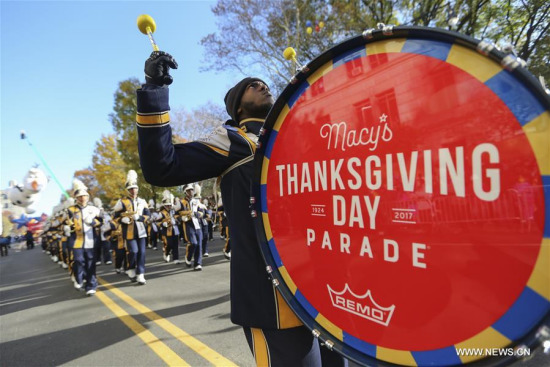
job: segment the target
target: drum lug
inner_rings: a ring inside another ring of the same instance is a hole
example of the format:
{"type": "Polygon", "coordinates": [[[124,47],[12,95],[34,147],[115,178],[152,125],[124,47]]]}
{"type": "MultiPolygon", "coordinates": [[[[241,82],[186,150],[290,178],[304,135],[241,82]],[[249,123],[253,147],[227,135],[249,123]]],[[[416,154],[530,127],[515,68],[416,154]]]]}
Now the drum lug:
{"type": "Polygon", "coordinates": [[[378,23],[377,26],[378,29],[383,31],[382,32],[382,33],[387,36],[391,36],[393,33],[393,25],[386,25],[383,23],[378,23]]]}
{"type": "Polygon", "coordinates": [[[515,69],[519,66],[524,67],[526,66],[526,62],[520,58],[515,56],[512,54],[506,56],[502,59],[501,64],[503,67],[509,71],[511,71],[515,69]]]}
{"type": "Polygon", "coordinates": [[[316,338],[319,338],[320,334],[320,333],[317,329],[313,329],[312,331],[312,335],[316,338]]]}
{"type": "Polygon", "coordinates": [[[257,212],[254,210],[252,210],[251,213],[251,217],[255,218],[256,216],[257,218],[257,212]]]}
{"type": "Polygon", "coordinates": [[[543,347],[543,352],[548,355],[550,355],[550,328],[547,326],[544,326],[540,327],[535,336],[541,343],[543,347]]]}
{"type": "Polygon", "coordinates": [[[259,135],[263,136],[264,134],[265,136],[266,129],[262,127],[259,132],[259,135]]]}
{"type": "Polygon", "coordinates": [[[373,37],[373,31],[376,29],[372,28],[371,28],[364,30],[362,34],[363,38],[368,39],[372,39],[373,37]]]}
{"type": "Polygon", "coordinates": [[[477,47],[477,51],[482,54],[486,56],[496,47],[491,43],[484,41],[482,41],[478,43],[477,47]]]}
{"type": "Polygon", "coordinates": [[[251,198],[250,196],[250,204],[255,204],[256,202],[256,198],[252,196],[251,198]]]}
{"type": "Polygon", "coordinates": [[[327,349],[331,351],[333,350],[334,344],[332,341],[328,340],[326,340],[324,344],[327,349]]]}
{"type": "Polygon", "coordinates": [[[279,285],[279,281],[277,279],[273,279],[272,282],[275,287],[278,287],[279,285]]]}
{"type": "Polygon", "coordinates": [[[272,272],[273,271],[271,266],[266,266],[266,270],[268,274],[271,274],[272,272]]]}

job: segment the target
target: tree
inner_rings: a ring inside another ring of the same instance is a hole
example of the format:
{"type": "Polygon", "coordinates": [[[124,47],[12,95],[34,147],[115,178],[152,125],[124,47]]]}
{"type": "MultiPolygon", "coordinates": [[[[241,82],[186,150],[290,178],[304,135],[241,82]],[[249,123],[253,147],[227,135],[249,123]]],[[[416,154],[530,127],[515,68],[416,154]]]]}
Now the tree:
{"type": "Polygon", "coordinates": [[[219,0],[213,11],[218,20],[219,32],[208,35],[201,40],[208,57],[203,64],[207,70],[235,70],[245,75],[258,74],[267,76],[273,89],[280,91],[295,72],[293,65],[283,58],[282,51],[289,46],[294,47],[302,63],[306,63],[345,38],[360,34],[364,29],[376,27],[376,23],[431,26],[450,28],[449,18],[454,13],[458,20],[454,28],[458,32],[480,39],[492,40],[502,47],[510,44],[522,59],[527,60],[530,70],[549,79],[548,55],[549,41],[548,32],[550,25],[550,2],[543,0],[377,0],[219,0]],[[305,22],[316,19],[324,21],[325,26],[321,31],[306,35],[305,22]]]}
{"type": "Polygon", "coordinates": [[[177,135],[180,140],[179,142],[192,141],[197,139],[206,135],[215,128],[223,124],[227,114],[223,106],[209,102],[207,104],[200,106],[196,109],[189,111],[185,109],[176,109],[171,111],[171,123],[173,134],[177,135]]]}
{"type": "MultiPolygon", "coordinates": [[[[95,197],[100,197],[101,188],[99,183],[95,175],[93,170],[89,168],[79,170],[75,171],[74,176],[75,179],[78,179],[88,187],[87,191],[91,199],[95,197]]],[[[67,192],[72,193],[72,189],[67,192]]]]}
{"type": "MultiPolygon", "coordinates": [[[[173,133],[173,142],[177,144],[195,140],[201,137],[205,136],[215,128],[223,124],[227,113],[224,108],[220,105],[209,102],[207,104],[200,106],[192,111],[188,111],[184,109],[171,110],[171,122],[173,133]]],[[[202,187],[202,197],[208,197],[212,195],[212,191],[216,178],[205,180],[199,183],[202,187]]],[[[179,190],[172,193],[176,196],[182,197],[184,193],[179,190]]]]}
{"type": "MultiPolygon", "coordinates": [[[[148,199],[152,198],[156,200],[160,198],[161,192],[158,188],[147,183],[143,178],[143,174],[140,167],[139,161],[138,142],[137,131],[135,125],[135,118],[137,111],[136,90],[142,86],[137,78],[130,78],[119,83],[119,87],[114,96],[115,103],[113,108],[114,112],[109,115],[113,127],[116,135],[116,147],[127,170],[134,169],[138,174],[138,180],[140,191],[140,196],[148,199]]],[[[126,177],[127,172],[124,172],[124,177],[126,177]]],[[[125,179],[121,184],[125,183],[125,179]]]]}
{"type": "Polygon", "coordinates": [[[92,159],[92,169],[99,184],[101,189],[98,195],[105,205],[112,205],[114,200],[118,199],[125,194],[124,184],[126,179],[127,166],[123,160],[121,155],[117,148],[117,141],[114,134],[102,136],[100,141],[96,143],[95,150],[92,159]]]}

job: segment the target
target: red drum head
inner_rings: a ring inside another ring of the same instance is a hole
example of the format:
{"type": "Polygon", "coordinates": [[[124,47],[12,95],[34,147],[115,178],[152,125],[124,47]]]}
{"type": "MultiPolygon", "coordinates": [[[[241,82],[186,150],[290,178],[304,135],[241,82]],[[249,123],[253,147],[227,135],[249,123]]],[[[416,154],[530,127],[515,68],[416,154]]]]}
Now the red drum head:
{"type": "Polygon", "coordinates": [[[319,338],[341,353],[361,363],[384,362],[415,366],[463,364],[488,358],[492,349],[513,348],[547,322],[550,305],[550,101],[537,81],[521,67],[515,65],[499,51],[487,49],[483,43],[454,33],[415,27],[395,27],[391,35],[375,30],[370,37],[352,38],[315,59],[281,94],[267,120],[256,161],[257,227],[263,253],[275,283],[296,313],[319,338]]]}

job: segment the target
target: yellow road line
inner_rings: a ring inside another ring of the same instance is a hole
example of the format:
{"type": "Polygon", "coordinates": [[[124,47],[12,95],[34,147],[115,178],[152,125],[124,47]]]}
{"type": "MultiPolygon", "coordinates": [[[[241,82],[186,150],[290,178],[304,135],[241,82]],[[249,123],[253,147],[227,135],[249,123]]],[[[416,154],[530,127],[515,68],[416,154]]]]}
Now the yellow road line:
{"type": "Polygon", "coordinates": [[[99,283],[111,291],[122,300],[159,326],[179,340],[184,344],[204,358],[216,366],[239,367],[237,365],[206,345],[172,323],[138,302],[98,276],[97,278],[99,283]]]}
{"type": "Polygon", "coordinates": [[[181,358],[171,349],[167,345],[161,341],[152,333],[146,329],[136,320],[125,311],[103,292],[101,291],[97,291],[96,295],[105,305],[109,309],[129,328],[149,347],[169,366],[191,366],[181,358]]]}

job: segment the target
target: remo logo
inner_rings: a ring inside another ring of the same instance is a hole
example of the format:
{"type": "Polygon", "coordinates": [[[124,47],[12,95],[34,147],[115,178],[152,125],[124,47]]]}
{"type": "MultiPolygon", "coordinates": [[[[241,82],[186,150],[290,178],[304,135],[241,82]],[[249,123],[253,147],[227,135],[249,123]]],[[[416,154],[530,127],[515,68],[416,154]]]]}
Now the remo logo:
{"type": "MultiPolygon", "coordinates": [[[[524,297],[541,251],[545,221],[544,194],[540,168],[526,133],[513,110],[501,97],[499,90],[449,62],[428,56],[399,52],[370,55],[360,48],[345,61],[328,63],[297,92],[280,113],[267,143],[262,174],[264,178],[262,205],[263,217],[284,268],[306,310],[313,310],[337,329],[368,344],[394,350],[415,351],[438,350],[459,344],[491,328],[500,332],[500,319],[524,297]]],[[[506,77],[496,72],[494,78],[506,77]]]]}

